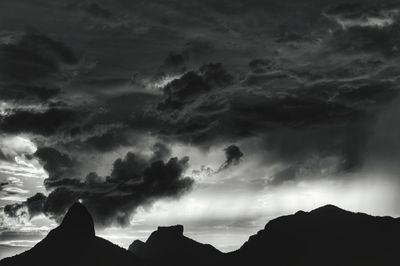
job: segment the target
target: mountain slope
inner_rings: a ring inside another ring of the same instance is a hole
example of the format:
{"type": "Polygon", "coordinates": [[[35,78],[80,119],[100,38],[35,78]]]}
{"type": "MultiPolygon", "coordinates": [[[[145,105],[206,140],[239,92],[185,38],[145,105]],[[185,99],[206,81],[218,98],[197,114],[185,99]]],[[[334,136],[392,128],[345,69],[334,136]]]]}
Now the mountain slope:
{"type": "Polygon", "coordinates": [[[293,215],[283,216],[270,221],[263,230],[254,235],[238,250],[227,254],[222,253],[210,245],[199,243],[183,235],[183,226],[161,227],[150,235],[149,239],[145,242],[135,240],[129,248],[130,252],[96,236],[92,219],[86,208],[77,202],[70,209],[60,226],[50,232],[43,240],[30,250],[19,255],[0,261],[0,266],[51,265],[71,266],[106,265],[124,266],[151,265],[172,265],[176,266],[185,265],[249,265],[256,266],[260,265],[277,266],[376,266],[399,265],[400,257],[398,250],[400,237],[400,220],[389,217],[375,217],[360,213],[354,213],[329,205],[307,212],[300,211],[293,215]]]}
{"type": "Polygon", "coordinates": [[[15,266],[36,265],[45,266],[50,265],[67,266],[84,266],[93,265],[100,266],[104,265],[131,266],[142,265],[138,258],[126,250],[117,246],[106,240],[95,236],[95,232],[92,217],[84,206],[79,203],[75,203],[69,210],[65,216],[61,225],[54,229],[40,242],[31,249],[19,255],[0,261],[0,266],[15,266]]]}
{"type": "Polygon", "coordinates": [[[238,250],[227,255],[227,265],[245,265],[249,263],[253,265],[261,265],[288,266],[292,265],[300,266],[304,265],[311,266],[339,266],[398,265],[400,257],[398,250],[400,237],[400,220],[388,217],[375,217],[364,214],[349,212],[331,205],[327,205],[307,213],[300,211],[293,215],[280,217],[269,222],[264,229],[253,236],[238,250]]]}
{"type": "Polygon", "coordinates": [[[156,265],[209,265],[220,261],[223,254],[211,245],[199,243],[183,235],[183,225],[175,225],[177,226],[165,227],[158,227],[157,231],[153,232],[145,243],[141,241],[137,240],[130,245],[129,250],[142,259],[156,265]]]}
{"type": "Polygon", "coordinates": [[[270,221],[263,230],[254,235],[239,249],[231,253],[223,254],[211,247],[200,244],[184,236],[182,226],[168,227],[161,227],[150,236],[146,243],[139,241],[134,241],[129,249],[138,256],[155,265],[247,265],[256,266],[260,265],[281,266],[375,266],[398,265],[400,257],[398,250],[400,241],[400,220],[389,217],[375,217],[360,213],[352,213],[331,205],[327,205],[309,212],[300,211],[293,215],[283,216],[270,221]]]}

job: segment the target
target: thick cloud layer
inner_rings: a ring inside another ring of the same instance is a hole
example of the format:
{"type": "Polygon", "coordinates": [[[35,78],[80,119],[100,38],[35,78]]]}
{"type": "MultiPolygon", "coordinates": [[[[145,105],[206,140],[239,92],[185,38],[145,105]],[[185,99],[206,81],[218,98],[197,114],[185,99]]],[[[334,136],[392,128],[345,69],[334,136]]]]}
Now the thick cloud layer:
{"type": "Polygon", "coordinates": [[[71,177],[74,168],[79,164],[67,156],[52,148],[42,148],[37,151],[34,156],[40,159],[45,169],[49,174],[49,178],[45,181],[46,187],[53,189],[48,196],[38,194],[30,198],[24,203],[5,206],[5,213],[11,217],[24,216],[30,218],[42,213],[58,221],[73,203],[79,200],[89,208],[97,224],[103,226],[112,224],[125,225],[129,224],[131,216],[138,207],[147,207],[157,200],[164,198],[178,198],[192,188],[194,180],[183,175],[188,166],[189,157],[184,157],[180,159],[173,157],[165,162],[161,159],[169,155],[168,148],[159,143],[154,146],[154,153],[150,159],[138,154],[128,152],[124,158],[117,159],[113,164],[110,176],[102,177],[95,173],[89,173],[84,180],[71,177]]]}
{"type": "Polygon", "coordinates": [[[158,109],[163,111],[166,110],[180,110],[189,104],[195,103],[197,99],[203,95],[205,95],[218,88],[223,88],[231,84],[234,78],[222,67],[222,64],[207,64],[200,67],[198,71],[191,71],[186,73],[181,77],[172,81],[163,88],[164,92],[164,101],[158,104],[158,109]]]}
{"type": "Polygon", "coordinates": [[[76,54],[71,49],[61,42],[56,41],[46,36],[34,31],[20,33],[18,32],[3,32],[0,38],[0,77],[2,84],[0,92],[2,99],[37,101],[46,100],[60,93],[60,88],[64,82],[68,80],[74,73],[74,69],[78,67],[80,60],[76,54]]]}
{"type": "MultiPolygon", "coordinates": [[[[5,136],[22,135],[34,141],[39,149],[30,155],[38,159],[48,174],[45,184],[50,193],[43,206],[44,213],[57,219],[73,201],[80,199],[89,206],[100,224],[127,223],[131,214],[140,206],[145,206],[161,198],[177,197],[191,188],[194,180],[184,177],[188,159],[171,159],[172,150],[163,142],[175,147],[192,147],[202,153],[225,146],[226,160],[220,169],[238,164],[246,152],[246,161],[256,158],[258,169],[277,165],[272,172],[259,174],[257,182],[266,186],[277,186],[312,178],[339,178],[379,162],[396,161],[400,156],[395,150],[398,141],[389,132],[397,132],[399,85],[400,5],[391,1],[366,1],[334,3],[328,0],[270,1],[251,0],[185,1],[72,1],[22,0],[22,4],[5,0],[0,11],[0,133],[5,136]],[[39,30],[20,30],[32,25],[39,30]],[[158,143],[150,153],[147,145],[158,143]],[[110,170],[106,165],[114,161],[110,170]]],[[[15,156],[0,146],[0,159],[12,162],[15,156]]],[[[8,208],[9,215],[30,208],[23,204],[8,208]]],[[[400,172],[393,164],[381,171],[400,172]]],[[[249,183],[255,181],[246,176],[241,178],[249,183]]]]}

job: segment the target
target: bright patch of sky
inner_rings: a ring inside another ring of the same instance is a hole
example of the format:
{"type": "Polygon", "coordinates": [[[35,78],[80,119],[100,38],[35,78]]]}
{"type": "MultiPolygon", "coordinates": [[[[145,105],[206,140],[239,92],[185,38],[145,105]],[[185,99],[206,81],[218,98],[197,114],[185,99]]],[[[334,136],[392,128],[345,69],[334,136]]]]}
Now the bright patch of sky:
{"type": "Polygon", "coordinates": [[[399,10],[394,9],[392,10],[388,10],[382,11],[377,15],[368,15],[366,14],[362,16],[358,17],[347,17],[339,15],[327,16],[333,19],[344,29],[355,27],[374,27],[381,28],[393,25],[396,21],[396,18],[399,14],[399,10]]]}
{"type": "Polygon", "coordinates": [[[27,155],[33,154],[37,149],[35,144],[27,138],[22,136],[3,136],[0,140],[0,152],[5,159],[5,160],[0,161],[0,183],[2,184],[2,188],[0,191],[0,206],[26,200],[26,198],[31,196],[39,192],[44,192],[43,180],[47,177],[47,174],[37,160],[27,158],[27,155]]]}

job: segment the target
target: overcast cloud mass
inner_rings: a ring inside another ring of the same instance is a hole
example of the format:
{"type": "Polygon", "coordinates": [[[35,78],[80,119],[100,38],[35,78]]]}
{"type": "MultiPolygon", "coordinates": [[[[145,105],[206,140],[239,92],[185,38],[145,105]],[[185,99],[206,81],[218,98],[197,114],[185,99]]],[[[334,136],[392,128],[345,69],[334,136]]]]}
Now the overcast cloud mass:
{"type": "Polygon", "coordinates": [[[71,0],[2,0],[0,6],[0,258],[31,246],[60,221],[70,205],[77,200],[83,201],[92,213],[97,227],[106,237],[124,246],[138,238],[145,238],[156,225],[183,224],[191,237],[209,242],[224,250],[233,250],[274,216],[330,203],[356,211],[364,211],[374,214],[398,216],[400,211],[398,204],[400,187],[400,107],[399,88],[400,40],[400,4],[396,1],[262,0],[189,0],[185,1],[71,0]],[[120,239],[122,232],[131,232],[129,239],[120,239]],[[233,233],[229,237],[222,228],[230,228],[233,233]]]}

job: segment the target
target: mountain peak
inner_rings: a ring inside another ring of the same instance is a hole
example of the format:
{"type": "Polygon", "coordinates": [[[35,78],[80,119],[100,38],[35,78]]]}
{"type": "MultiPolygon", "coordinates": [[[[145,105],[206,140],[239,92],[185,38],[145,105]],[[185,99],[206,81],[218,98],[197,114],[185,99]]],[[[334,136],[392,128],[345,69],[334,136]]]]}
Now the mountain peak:
{"type": "Polygon", "coordinates": [[[104,239],[95,236],[94,224],[92,217],[86,207],[77,201],[69,209],[60,225],[56,228],[50,231],[48,235],[31,249],[16,256],[0,261],[0,266],[23,266],[34,265],[51,266],[55,265],[66,266],[74,265],[79,266],[85,265],[108,266],[112,265],[119,266],[129,266],[133,265],[138,266],[145,265],[134,254],[104,239]]]}
{"type": "Polygon", "coordinates": [[[87,209],[82,203],[76,202],[70,208],[66,214],[59,228],[63,231],[73,235],[94,237],[95,235],[94,223],[91,215],[87,209]]]}
{"type": "Polygon", "coordinates": [[[171,235],[182,236],[183,236],[184,229],[183,225],[175,225],[173,226],[159,226],[157,230],[158,233],[171,235]]]}
{"type": "Polygon", "coordinates": [[[129,250],[145,261],[151,262],[150,265],[200,265],[219,265],[218,263],[221,258],[222,253],[212,246],[207,244],[203,244],[198,242],[183,235],[184,227],[181,225],[175,225],[173,226],[161,226],[149,236],[146,242],[138,240],[135,241],[130,245],[129,250]]]}
{"type": "Polygon", "coordinates": [[[329,204],[315,209],[310,212],[310,213],[319,214],[330,214],[335,215],[339,213],[347,213],[349,212],[345,210],[338,207],[334,205],[329,204]]]}
{"type": "Polygon", "coordinates": [[[184,237],[183,234],[184,229],[182,225],[176,225],[172,226],[159,226],[156,231],[153,232],[149,237],[147,241],[148,243],[169,242],[171,243],[176,241],[184,237]]]}

